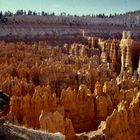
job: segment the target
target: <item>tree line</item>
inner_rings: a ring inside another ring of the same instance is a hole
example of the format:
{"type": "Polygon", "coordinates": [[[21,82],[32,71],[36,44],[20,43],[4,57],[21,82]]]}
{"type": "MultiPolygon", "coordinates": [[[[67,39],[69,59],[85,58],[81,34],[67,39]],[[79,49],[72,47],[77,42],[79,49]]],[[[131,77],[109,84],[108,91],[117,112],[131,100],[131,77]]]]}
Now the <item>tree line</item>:
{"type": "MultiPolygon", "coordinates": [[[[20,10],[18,10],[14,13],[10,11],[6,11],[4,12],[0,11],[0,15],[8,17],[11,16],[27,15],[32,15],[37,16],[35,15],[44,16],[55,16],[55,13],[54,12],[50,13],[42,11],[43,12],[38,12],[30,10],[27,11],[22,9],[20,10]]],[[[133,14],[137,12],[140,12],[140,10],[136,11],[128,12],[124,14],[117,14],[117,13],[106,15],[104,13],[102,14],[94,14],[82,15],[82,17],[87,16],[97,17],[104,18],[110,17],[111,18],[118,16],[120,16],[128,14],[133,14]]],[[[60,16],[72,16],[79,17],[79,16],[75,14],[76,15],[65,14],[67,13],[64,12],[60,13],[60,16]]]]}
{"type": "Polygon", "coordinates": [[[22,9],[20,10],[18,10],[14,13],[10,11],[6,11],[4,12],[0,11],[0,14],[4,16],[13,16],[26,15],[35,15],[33,16],[37,15],[48,16],[48,15],[52,16],[56,14],[54,12],[50,13],[44,12],[45,11],[39,12],[38,12],[30,10],[27,11],[22,9]]]}

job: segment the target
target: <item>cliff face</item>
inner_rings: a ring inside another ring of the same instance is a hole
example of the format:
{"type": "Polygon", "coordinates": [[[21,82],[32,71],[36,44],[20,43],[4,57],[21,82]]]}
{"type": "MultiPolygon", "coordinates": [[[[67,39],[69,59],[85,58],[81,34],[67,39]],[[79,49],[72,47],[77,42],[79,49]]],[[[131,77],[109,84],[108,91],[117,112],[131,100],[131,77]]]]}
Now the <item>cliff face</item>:
{"type": "Polygon", "coordinates": [[[36,39],[40,38],[41,39],[46,38],[47,35],[59,35],[57,36],[65,35],[69,35],[82,34],[82,35],[95,33],[96,34],[100,34],[106,36],[106,34],[110,35],[110,34],[114,35],[114,33],[115,33],[117,37],[119,32],[120,34],[124,29],[129,31],[131,27],[131,29],[135,35],[139,35],[139,31],[140,29],[139,27],[140,23],[139,18],[140,20],[140,11],[135,11],[137,12],[127,13],[123,15],[118,15],[111,17],[106,17],[86,16],[53,16],[55,15],[37,16],[30,15],[14,16],[8,17],[8,21],[6,25],[4,26],[0,26],[1,31],[0,36],[6,36],[9,38],[17,39],[21,39],[25,38],[25,40],[32,39],[36,40],[36,39]],[[102,30],[100,30],[100,27],[102,27],[102,30]]]}
{"type": "Polygon", "coordinates": [[[4,42],[0,42],[0,88],[10,96],[10,110],[6,117],[11,122],[18,125],[23,125],[28,128],[37,129],[50,132],[60,132],[65,135],[68,140],[76,139],[76,133],[79,133],[93,131],[91,137],[92,139],[97,138],[94,134],[95,132],[100,138],[105,136],[110,139],[117,139],[117,135],[123,139],[127,138],[133,132],[136,137],[138,136],[137,132],[130,129],[134,127],[132,124],[136,124],[135,119],[139,119],[135,115],[134,104],[138,99],[138,94],[140,86],[139,62],[139,58],[137,58],[137,52],[139,56],[140,43],[131,39],[129,32],[124,32],[122,40],[111,39],[107,40],[93,37],[84,37],[87,41],[87,45],[80,43],[66,44],[62,47],[54,46],[56,47],[49,46],[46,41],[34,42],[32,44],[23,42],[14,42],[8,43],[4,42]],[[126,101],[125,106],[122,101],[126,101]],[[116,129],[120,127],[120,131],[116,129]],[[125,123],[123,127],[122,123],[125,123]]]}
{"type": "MultiPolygon", "coordinates": [[[[27,24],[37,24],[39,23],[45,25],[43,24],[51,25],[49,24],[64,25],[70,25],[68,26],[77,25],[93,25],[103,24],[108,24],[110,25],[116,23],[118,25],[122,25],[123,27],[126,23],[129,27],[131,23],[132,25],[130,26],[139,25],[140,23],[139,21],[140,11],[135,11],[131,13],[126,13],[123,15],[118,15],[111,17],[104,17],[88,16],[90,15],[84,16],[66,16],[60,15],[62,16],[48,15],[42,16],[22,15],[22,16],[20,15],[12,17],[9,17],[9,22],[12,23],[18,23],[22,25],[27,24]]],[[[33,31],[32,32],[33,34],[33,31]]]]}

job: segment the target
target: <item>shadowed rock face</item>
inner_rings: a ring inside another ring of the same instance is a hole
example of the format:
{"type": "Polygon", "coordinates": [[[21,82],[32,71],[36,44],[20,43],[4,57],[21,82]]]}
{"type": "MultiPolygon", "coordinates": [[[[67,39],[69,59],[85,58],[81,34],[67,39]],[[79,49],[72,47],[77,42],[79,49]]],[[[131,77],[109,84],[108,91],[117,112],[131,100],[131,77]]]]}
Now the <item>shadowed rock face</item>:
{"type": "Polygon", "coordinates": [[[139,116],[140,110],[139,104],[140,106],[140,93],[138,93],[136,97],[132,100],[132,101],[128,106],[127,102],[122,102],[118,105],[118,109],[113,111],[111,115],[108,117],[107,117],[106,121],[101,123],[97,131],[94,131],[87,134],[82,134],[79,139],[85,139],[83,138],[90,140],[99,140],[97,139],[104,140],[119,140],[117,139],[139,140],[140,136],[140,126],[139,122],[140,120],[139,116]]]}
{"type": "Polygon", "coordinates": [[[9,106],[10,98],[5,92],[4,94],[2,90],[0,90],[0,116],[6,115],[9,111],[9,106]]]}
{"type": "MultiPolygon", "coordinates": [[[[0,41],[0,88],[10,96],[10,111],[5,117],[11,122],[17,125],[24,125],[25,127],[50,132],[60,132],[65,135],[67,140],[72,140],[76,139],[76,133],[79,133],[92,131],[94,132],[80,135],[79,138],[86,137],[89,139],[106,138],[106,137],[112,140],[120,133],[120,138],[127,138],[130,132],[126,136],[123,131],[127,131],[132,125],[127,121],[132,118],[132,123],[134,123],[135,113],[130,113],[133,109],[132,104],[138,96],[140,85],[140,63],[139,59],[136,55],[135,62],[134,61],[134,52],[139,55],[140,42],[132,40],[129,32],[124,32],[122,40],[110,39],[107,40],[99,38],[84,36],[84,40],[86,40],[86,44],[80,43],[65,44],[61,47],[48,45],[47,41],[42,41],[29,43],[21,42],[8,42],[0,41]],[[123,121],[127,124],[121,125],[123,121]],[[133,63],[137,62],[134,68],[133,63]],[[120,127],[120,131],[116,130],[120,127]]],[[[137,132],[132,131],[137,135],[137,132]]]]}

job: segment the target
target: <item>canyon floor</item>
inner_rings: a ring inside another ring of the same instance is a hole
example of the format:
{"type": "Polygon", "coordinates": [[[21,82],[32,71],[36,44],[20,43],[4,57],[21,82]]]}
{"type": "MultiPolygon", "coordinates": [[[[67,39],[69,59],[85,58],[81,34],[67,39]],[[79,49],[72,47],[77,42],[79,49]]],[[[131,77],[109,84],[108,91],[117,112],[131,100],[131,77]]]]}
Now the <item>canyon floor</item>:
{"type": "MultiPolygon", "coordinates": [[[[20,25],[9,27],[12,25],[0,25],[1,32],[0,51],[0,107],[1,111],[0,116],[0,139],[11,140],[55,140],[112,140],[140,140],[140,43],[139,39],[132,39],[132,33],[129,31],[123,31],[121,36],[111,38],[106,36],[98,37],[88,34],[84,34],[84,30],[83,28],[79,34],[80,29],[72,29],[58,28],[54,32],[44,36],[45,32],[49,32],[48,27],[43,27],[46,29],[43,34],[39,33],[40,27],[34,31],[31,26],[29,33],[22,35],[25,31],[25,27],[21,30],[20,25]],[[73,33],[68,36],[68,35],[58,33],[67,31],[73,33]],[[4,35],[4,31],[8,32],[4,35]]],[[[119,27],[121,33],[122,28],[118,26],[119,27]]]]}

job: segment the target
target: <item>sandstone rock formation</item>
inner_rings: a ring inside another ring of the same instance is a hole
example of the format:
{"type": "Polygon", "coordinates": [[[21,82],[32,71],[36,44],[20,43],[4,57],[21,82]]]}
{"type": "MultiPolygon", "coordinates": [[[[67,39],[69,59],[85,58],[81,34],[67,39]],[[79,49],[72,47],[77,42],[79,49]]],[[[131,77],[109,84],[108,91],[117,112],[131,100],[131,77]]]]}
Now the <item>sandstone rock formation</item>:
{"type": "Polygon", "coordinates": [[[57,111],[53,113],[46,113],[42,110],[40,117],[39,116],[40,128],[42,130],[44,130],[48,132],[60,132],[65,135],[66,135],[66,139],[68,140],[75,139],[75,132],[73,128],[71,120],[66,118],[64,120],[64,116],[62,115],[57,111]]]}
{"type": "Polygon", "coordinates": [[[80,85],[78,92],[78,94],[76,91],[72,91],[69,87],[66,91],[63,90],[61,95],[60,102],[61,105],[64,105],[65,115],[67,117],[71,119],[73,124],[73,126],[76,132],[89,131],[89,130],[94,128],[94,109],[94,103],[92,95],[90,94],[90,90],[84,85],[80,85]]]}
{"type": "MultiPolygon", "coordinates": [[[[138,93],[136,99],[135,97],[129,105],[128,106],[127,102],[122,102],[118,105],[118,109],[113,111],[111,115],[108,117],[104,123],[102,122],[98,128],[98,130],[94,132],[88,134],[87,137],[90,140],[99,140],[97,139],[106,140],[116,140],[121,139],[138,140],[139,138],[139,132],[140,128],[139,123],[139,109],[140,97],[140,93],[138,93]]],[[[82,139],[82,136],[81,137],[82,139]]]]}
{"type": "MultiPolygon", "coordinates": [[[[131,130],[125,136],[124,131],[130,130],[130,122],[134,123],[135,113],[130,113],[133,107],[134,102],[138,99],[138,94],[140,87],[140,72],[139,57],[140,43],[131,39],[130,32],[124,32],[121,41],[116,39],[107,39],[83,36],[87,43],[79,43],[65,44],[62,46],[52,46],[48,45],[47,41],[33,42],[10,42],[0,41],[0,87],[10,98],[10,110],[6,117],[11,122],[18,125],[22,125],[26,127],[51,132],[60,132],[66,136],[66,139],[71,140],[76,139],[75,137],[76,133],[94,131],[88,134],[97,133],[102,137],[108,134],[116,139],[116,135],[120,135],[122,139],[130,137],[128,135],[133,131],[136,137],[138,133],[131,130]],[[123,127],[122,121],[127,122],[123,127]],[[98,127],[99,131],[94,132],[98,127]],[[117,128],[121,128],[118,133],[117,128]]],[[[98,137],[92,136],[93,139],[98,137]]]]}
{"type": "Polygon", "coordinates": [[[131,55],[132,49],[131,51],[132,47],[133,41],[131,38],[131,33],[129,32],[123,32],[122,40],[121,40],[120,44],[122,56],[121,57],[121,63],[122,61],[121,67],[121,71],[122,73],[125,69],[131,72],[129,73],[132,73],[132,58],[131,60],[132,53],[131,55]]]}

